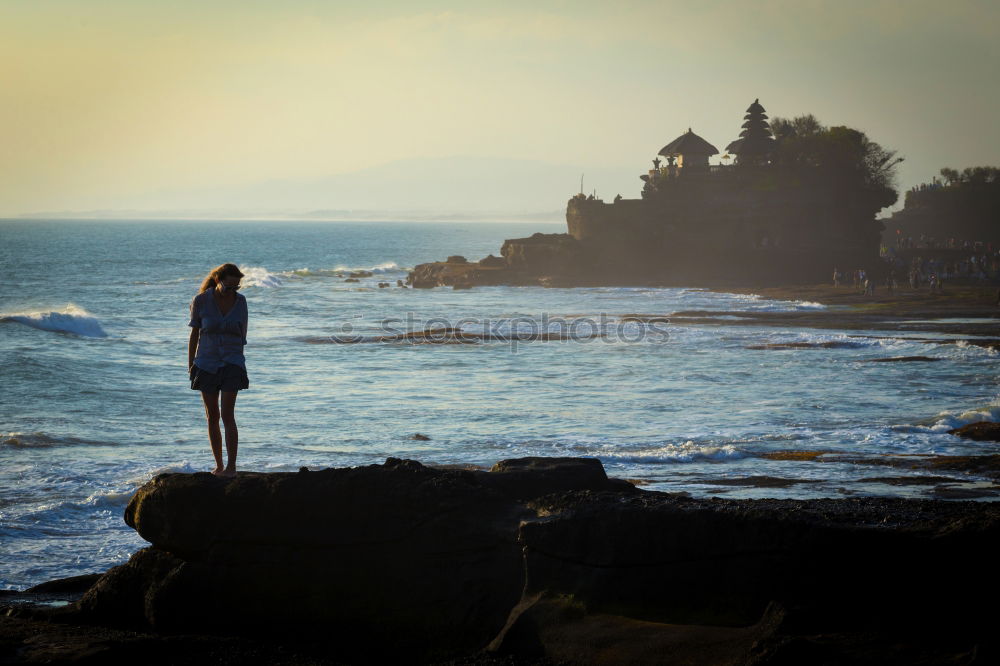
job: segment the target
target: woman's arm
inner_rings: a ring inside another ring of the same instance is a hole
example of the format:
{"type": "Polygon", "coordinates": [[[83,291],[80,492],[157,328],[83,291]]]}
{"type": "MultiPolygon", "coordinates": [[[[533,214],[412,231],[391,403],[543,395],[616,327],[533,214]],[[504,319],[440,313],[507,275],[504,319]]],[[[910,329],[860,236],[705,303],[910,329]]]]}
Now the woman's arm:
{"type": "Polygon", "coordinates": [[[247,344],[247,338],[246,340],[248,325],[248,310],[246,306],[246,300],[244,296],[243,301],[244,307],[242,319],[241,323],[242,325],[242,344],[245,345],[247,344]]]}
{"type": "Polygon", "coordinates": [[[194,368],[194,360],[199,342],[202,322],[202,318],[198,309],[198,296],[195,296],[190,303],[190,318],[189,325],[192,329],[190,334],[188,348],[188,360],[189,372],[194,368]]]}
{"type": "Polygon", "coordinates": [[[188,350],[188,360],[189,372],[193,367],[195,357],[200,335],[200,328],[192,328],[189,339],[188,350]]]}

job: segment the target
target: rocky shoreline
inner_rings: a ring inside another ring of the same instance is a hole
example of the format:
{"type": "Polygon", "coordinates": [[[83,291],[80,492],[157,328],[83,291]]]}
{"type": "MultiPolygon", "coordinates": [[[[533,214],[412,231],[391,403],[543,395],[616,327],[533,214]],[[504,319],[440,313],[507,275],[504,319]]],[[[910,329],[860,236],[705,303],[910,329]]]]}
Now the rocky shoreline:
{"type": "Polygon", "coordinates": [[[229,481],[206,474],[162,474],[136,491],[124,520],[152,545],[99,577],[71,580],[0,596],[0,663],[87,663],[139,658],[145,663],[594,663],[790,664],[811,663],[993,663],[998,650],[991,613],[981,610],[996,597],[992,545],[1000,534],[1000,504],[870,497],[811,500],[730,500],[645,491],[607,476],[597,459],[526,458],[499,462],[490,471],[430,468],[415,461],[390,458],[382,465],[290,473],[244,473],[229,481]]]}

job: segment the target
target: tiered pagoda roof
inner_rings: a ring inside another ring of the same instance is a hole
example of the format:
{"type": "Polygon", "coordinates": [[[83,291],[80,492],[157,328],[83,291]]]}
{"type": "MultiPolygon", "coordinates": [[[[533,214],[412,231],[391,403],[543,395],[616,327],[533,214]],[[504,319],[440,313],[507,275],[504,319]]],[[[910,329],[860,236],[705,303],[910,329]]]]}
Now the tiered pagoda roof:
{"type": "Polygon", "coordinates": [[[774,147],[775,141],[763,106],[759,104],[759,99],[755,99],[754,103],[749,106],[744,117],[740,138],[728,144],[726,148],[727,152],[734,154],[742,158],[758,158],[763,157],[771,153],[774,147]]]}

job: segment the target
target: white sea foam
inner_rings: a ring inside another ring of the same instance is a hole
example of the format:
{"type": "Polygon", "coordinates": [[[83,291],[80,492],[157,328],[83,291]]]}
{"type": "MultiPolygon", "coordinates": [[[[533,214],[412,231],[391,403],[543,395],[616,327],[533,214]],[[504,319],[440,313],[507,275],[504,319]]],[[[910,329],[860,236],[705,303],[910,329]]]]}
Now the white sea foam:
{"type": "Polygon", "coordinates": [[[736,294],[695,289],[686,289],[678,294],[670,294],[675,300],[686,301],[685,307],[696,308],[738,310],[742,310],[750,312],[784,312],[806,310],[824,310],[827,306],[821,303],[804,300],[797,301],[787,300],[768,300],[757,294],[736,294]]]}
{"type": "Polygon", "coordinates": [[[761,331],[748,335],[746,341],[755,344],[789,344],[828,345],[839,348],[856,349],[863,349],[867,348],[880,349],[891,348],[904,344],[896,339],[890,338],[863,337],[845,334],[802,331],[791,332],[779,331],[775,332],[761,331]]]}
{"type": "Polygon", "coordinates": [[[99,320],[82,308],[71,303],[59,310],[8,313],[0,315],[0,321],[17,322],[37,329],[58,332],[68,333],[85,337],[107,337],[107,333],[103,329],[99,320]]]}
{"type": "Polygon", "coordinates": [[[826,306],[820,303],[808,301],[780,301],[765,300],[756,295],[751,295],[758,297],[747,302],[752,306],[749,309],[753,311],[773,312],[781,312],[807,310],[816,310],[825,309],[826,306]]]}
{"type": "Polygon", "coordinates": [[[195,467],[188,461],[181,462],[156,468],[142,475],[128,479],[128,483],[136,485],[142,485],[158,475],[168,473],[192,473],[209,471],[206,466],[195,467]]]}
{"type": "Polygon", "coordinates": [[[95,492],[85,499],[83,504],[89,506],[105,508],[106,507],[124,507],[132,497],[135,491],[112,491],[95,492]]]}
{"type": "Polygon", "coordinates": [[[930,425],[912,424],[892,426],[893,431],[903,433],[944,433],[971,423],[984,421],[995,422],[1000,421],[1000,397],[984,407],[959,412],[945,411],[938,414],[934,423],[930,425]]]}
{"type": "Polygon", "coordinates": [[[306,278],[317,277],[342,277],[352,272],[359,272],[363,271],[370,272],[374,274],[403,273],[409,270],[404,267],[400,267],[396,262],[384,262],[373,266],[363,267],[351,267],[340,265],[333,268],[323,269],[313,269],[306,267],[290,271],[283,271],[281,275],[292,277],[306,278]]]}
{"type": "Polygon", "coordinates": [[[994,358],[1000,355],[998,349],[973,344],[969,344],[967,340],[960,339],[953,342],[949,340],[942,340],[942,343],[936,348],[947,357],[956,360],[970,360],[988,358],[994,358]]]}
{"type": "Polygon", "coordinates": [[[996,401],[982,408],[969,410],[960,413],[948,412],[943,412],[938,415],[938,421],[929,429],[934,432],[943,432],[972,423],[983,421],[995,422],[1000,421],[1000,401],[996,401]]]}
{"type": "Polygon", "coordinates": [[[362,271],[369,271],[376,274],[401,271],[406,270],[401,268],[394,262],[383,262],[383,263],[368,267],[356,268],[340,266],[335,267],[333,270],[341,272],[362,271]]]}
{"type": "Polygon", "coordinates": [[[624,462],[643,464],[668,463],[681,463],[707,461],[721,461],[741,459],[747,457],[748,453],[730,444],[699,444],[691,440],[678,444],[669,444],[662,446],[648,449],[625,451],[617,451],[610,449],[598,453],[599,457],[624,462]]]}
{"type": "Polygon", "coordinates": [[[106,512],[112,509],[117,513],[126,506],[134,493],[134,489],[125,491],[108,489],[94,492],[82,500],[65,498],[54,501],[46,502],[33,506],[22,506],[16,507],[24,511],[19,516],[21,522],[34,523],[51,521],[69,523],[66,529],[73,530],[79,525],[83,514],[88,514],[96,509],[106,512]]]}
{"type": "Polygon", "coordinates": [[[242,284],[247,287],[254,287],[271,288],[281,286],[283,281],[279,275],[269,272],[266,268],[250,266],[241,266],[240,269],[244,274],[242,284]]]}

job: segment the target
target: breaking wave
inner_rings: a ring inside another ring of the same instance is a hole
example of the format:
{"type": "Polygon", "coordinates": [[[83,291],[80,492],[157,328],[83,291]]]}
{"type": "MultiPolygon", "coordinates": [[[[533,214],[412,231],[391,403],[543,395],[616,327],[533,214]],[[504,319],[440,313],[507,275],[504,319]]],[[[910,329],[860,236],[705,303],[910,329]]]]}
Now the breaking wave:
{"type": "Polygon", "coordinates": [[[991,404],[979,409],[968,410],[960,413],[944,412],[938,415],[938,420],[930,429],[935,432],[942,432],[980,421],[988,421],[995,422],[1000,421],[1000,401],[995,401],[991,404]]]}
{"type": "Polygon", "coordinates": [[[821,303],[809,301],[797,301],[771,300],[765,299],[757,294],[750,294],[746,295],[740,295],[738,299],[748,305],[750,310],[755,311],[776,311],[781,312],[803,310],[817,310],[826,309],[827,306],[821,303]]]}
{"type": "Polygon", "coordinates": [[[262,267],[242,267],[241,265],[240,270],[245,274],[241,284],[247,287],[254,287],[271,288],[280,286],[283,282],[282,278],[278,275],[270,272],[266,269],[262,267]]]}
{"type": "Polygon", "coordinates": [[[191,474],[210,470],[205,464],[198,467],[193,466],[189,461],[184,461],[179,463],[156,468],[138,476],[128,479],[128,483],[138,486],[144,484],[160,474],[171,473],[178,473],[191,474]]]}
{"type": "Polygon", "coordinates": [[[282,275],[289,276],[294,276],[303,278],[316,277],[340,277],[352,272],[369,272],[374,274],[397,273],[405,272],[409,269],[400,266],[394,262],[385,262],[374,266],[362,267],[350,267],[341,265],[328,269],[311,269],[307,267],[295,270],[282,272],[282,275]]]}
{"type": "Polygon", "coordinates": [[[81,445],[100,446],[115,446],[116,442],[90,440],[74,437],[62,437],[49,435],[40,431],[30,433],[18,432],[9,432],[0,434],[0,446],[16,448],[47,448],[63,446],[77,446],[81,445]]]}
{"type": "Polygon", "coordinates": [[[910,432],[943,433],[969,424],[983,421],[996,422],[1000,421],[1000,397],[984,407],[958,412],[947,411],[939,413],[932,425],[898,425],[891,428],[896,432],[910,432]]]}
{"type": "Polygon", "coordinates": [[[20,323],[37,329],[72,334],[84,337],[91,337],[100,338],[107,337],[107,333],[103,329],[99,320],[82,308],[71,303],[60,310],[48,311],[21,312],[1,315],[0,321],[20,323]]]}

